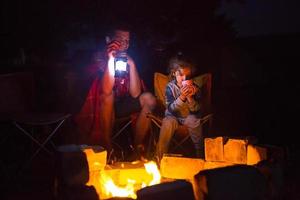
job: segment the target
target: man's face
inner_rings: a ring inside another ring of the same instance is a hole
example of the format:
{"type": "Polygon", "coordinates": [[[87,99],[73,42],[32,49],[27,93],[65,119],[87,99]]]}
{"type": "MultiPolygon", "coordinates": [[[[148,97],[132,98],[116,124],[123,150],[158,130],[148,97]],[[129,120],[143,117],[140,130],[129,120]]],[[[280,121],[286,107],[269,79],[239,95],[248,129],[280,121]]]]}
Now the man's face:
{"type": "Polygon", "coordinates": [[[119,50],[122,51],[126,51],[129,47],[130,36],[130,32],[129,31],[117,30],[116,29],[115,34],[113,39],[118,41],[119,43],[120,41],[120,45],[121,45],[119,50]]]}

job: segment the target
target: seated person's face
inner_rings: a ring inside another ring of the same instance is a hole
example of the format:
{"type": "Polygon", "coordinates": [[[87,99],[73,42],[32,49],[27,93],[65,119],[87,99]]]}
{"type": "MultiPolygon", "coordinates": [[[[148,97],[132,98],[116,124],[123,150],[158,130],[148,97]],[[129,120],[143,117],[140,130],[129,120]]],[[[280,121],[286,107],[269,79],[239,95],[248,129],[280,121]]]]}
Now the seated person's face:
{"type": "Polygon", "coordinates": [[[182,84],[182,81],[187,80],[187,78],[191,76],[191,69],[189,68],[182,68],[178,70],[175,73],[176,80],[179,87],[180,86],[181,88],[182,84]]]}
{"type": "Polygon", "coordinates": [[[126,51],[129,47],[130,36],[130,32],[127,31],[117,30],[116,29],[115,34],[113,40],[117,40],[121,45],[119,50],[122,51],[126,51]]]}

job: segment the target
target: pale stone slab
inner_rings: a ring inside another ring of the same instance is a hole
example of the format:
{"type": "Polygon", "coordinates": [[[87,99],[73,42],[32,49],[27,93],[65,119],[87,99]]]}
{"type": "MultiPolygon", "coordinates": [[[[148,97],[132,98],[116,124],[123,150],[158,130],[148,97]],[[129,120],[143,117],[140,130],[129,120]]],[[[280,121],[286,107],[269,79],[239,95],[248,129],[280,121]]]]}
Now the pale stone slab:
{"type": "Polygon", "coordinates": [[[247,164],[247,148],[248,140],[238,139],[228,139],[228,140],[224,146],[224,161],[239,164],[247,164]]]}
{"type": "Polygon", "coordinates": [[[134,180],[135,182],[135,184],[141,184],[144,182],[148,182],[152,179],[152,175],[149,174],[144,167],[139,167],[141,168],[137,168],[133,169],[134,168],[128,169],[124,168],[122,169],[112,169],[104,170],[101,172],[101,176],[103,176],[104,175],[113,179],[115,184],[121,186],[123,186],[127,184],[128,183],[128,179],[130,180],[134,180]]]}
{"type": "Polygon", "coordinates": [[[97,146],[82,146],[81,149],[85,154],[86,156],[89,168],[89,172],[94,171],[98,171],[104,169],[105,165],[106,167],[107,155],[107,151],[102,148],[103,147],[97,146]]]}
{"type": "Polygon", "coordinates": [[[224,142],[224,138],[222,137],[217,137],[215,138],[206,138],[204,139],[205,153],[205,160],[208,161],[224,161],[223,153],[224,151],[223,146],[224,142]]]}
{"type": "Polygon", "coordinates": [[[247,165],[254,165],[263,160],[266,160],[267,158],[267,148],[262,147],[254,145],[248,145],[247,148],[247,165]]]}
{"type": "Polygon", "coordinates": [[[208,162],[205,162],[203,169],[204,170],[219,168],[230,166],[236,165],[236,164],[229,162],[223,162],[225,161],[221,162],[212,162],[206,161],[208,162]]]}
{"type": "Polygon", "coordinates": [[[177,179],[192,179],[194,175],[198,173],[199,171],[203,169],[204,163],[205,161],[201,159],[192,158],[180,157],[174,157],[164,156],[161,161],[160,166],[160,170],[162,177],[177,179]]]}

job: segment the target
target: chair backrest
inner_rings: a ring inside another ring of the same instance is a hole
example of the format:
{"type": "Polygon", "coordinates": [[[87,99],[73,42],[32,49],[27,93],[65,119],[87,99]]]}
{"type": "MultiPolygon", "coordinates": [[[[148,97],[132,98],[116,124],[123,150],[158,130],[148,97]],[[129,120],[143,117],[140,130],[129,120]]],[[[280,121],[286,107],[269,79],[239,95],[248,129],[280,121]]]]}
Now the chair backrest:
{"type": "Polygon", "coordinates": [[[9,117],[7,115],[12,113],[28,111],[33,109],[34,105],[34,98],[35,94],[34,89],[34,81],[33,74],[29,72],[16,72],[18,73],[2,74],[0,76],[0,88],[1,92],[0,101],[0,111],[1,115],[0,118],[5,119],[5,117],[9,117]]]}
{"type": "MultiPolygon", "coordinates": [[[[194,82],[198,85],[201,91],[202,98],[201,99],[201,103],[203,108],[205,109],[202,111],[206,113],[210,111],[211,107],[211,95],[212,81],[212,77],[211,73],[206,73],[200,75],[193,78],[194,82]]],[[[154,91],[155,95],[160,103],[164,105],[165,105],[165,94],[166,86],[167,84],[170,80],[168,76],[161,73],[156,72],[154,75],[154,91]]]]}

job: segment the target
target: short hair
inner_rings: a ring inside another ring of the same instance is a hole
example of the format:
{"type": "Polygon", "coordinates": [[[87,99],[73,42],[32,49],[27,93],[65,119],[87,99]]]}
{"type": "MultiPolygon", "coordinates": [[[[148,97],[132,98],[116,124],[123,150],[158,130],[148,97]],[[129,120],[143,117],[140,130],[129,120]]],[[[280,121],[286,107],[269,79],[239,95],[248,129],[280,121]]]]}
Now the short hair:
{"type": "Polygon", "coordinates": [[[174,78],[173,73],[181,69],[188,68],[192,69],[191,70],[191,75],[192,77],[195,71],[195,66],[194,62],[190,57],[184,56],[181,54],[177,54],[177,55],[170,58],[169,63],[168,69],[169,73],[169,77],[173,79],[174,78]]]}
{"type": "Polygon", "coordinates": [[[132,28],[130,24],[126,22],[117,22],[113,24],[112,24],[109,29],[108,31],[108,35],[111,37],[113,37],[115,33],[115,31],[119,30],[122,31],[130,32],[132,28]]]}

